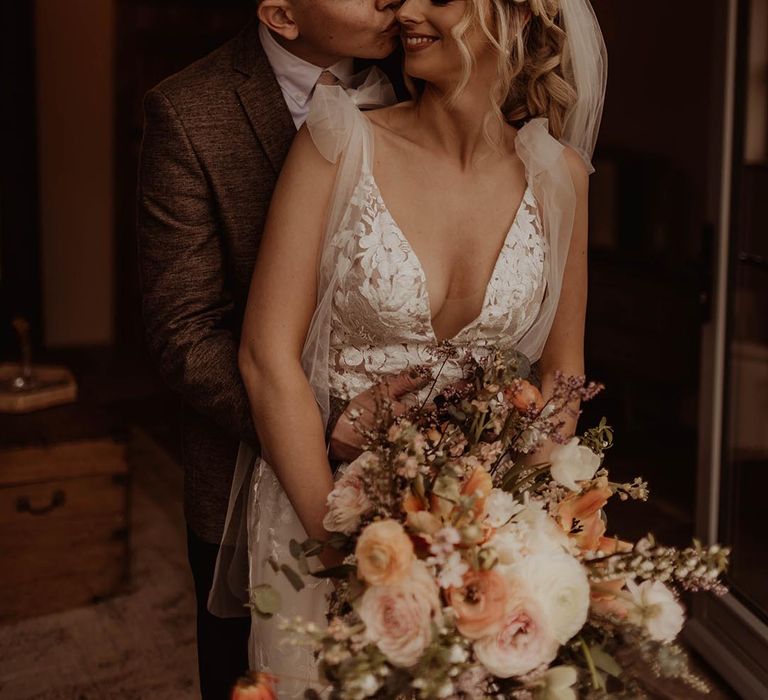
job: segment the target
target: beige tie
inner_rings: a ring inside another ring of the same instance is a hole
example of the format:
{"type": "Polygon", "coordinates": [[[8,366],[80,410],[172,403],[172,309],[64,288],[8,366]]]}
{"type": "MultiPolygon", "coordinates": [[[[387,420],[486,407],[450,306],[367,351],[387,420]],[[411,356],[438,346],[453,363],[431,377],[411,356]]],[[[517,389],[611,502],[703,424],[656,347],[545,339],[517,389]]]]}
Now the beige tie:
{"type": "Polygon", "coordinates": [[[316,85],[326,85],[330,86],[337,85],[341,85],[341,81],[331,72],[325,69],[320,75],[317,81],[316,85]]]}

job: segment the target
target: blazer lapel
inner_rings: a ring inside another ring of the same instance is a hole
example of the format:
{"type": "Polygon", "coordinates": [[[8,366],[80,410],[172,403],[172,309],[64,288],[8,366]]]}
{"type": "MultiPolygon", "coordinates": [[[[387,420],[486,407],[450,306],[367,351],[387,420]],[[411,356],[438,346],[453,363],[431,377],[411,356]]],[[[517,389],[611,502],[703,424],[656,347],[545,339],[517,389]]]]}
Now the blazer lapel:
{"type": "Polygon", "coordinates": [[[238,96],[255,133],[276,172],[281,169],[296,132],[294,123],[279,86],[261,44],[258,33],[258,21],[254,19],[242,33],[240,46],[235,56],[234,68],[248,77],[238,88],[238,96]]]}

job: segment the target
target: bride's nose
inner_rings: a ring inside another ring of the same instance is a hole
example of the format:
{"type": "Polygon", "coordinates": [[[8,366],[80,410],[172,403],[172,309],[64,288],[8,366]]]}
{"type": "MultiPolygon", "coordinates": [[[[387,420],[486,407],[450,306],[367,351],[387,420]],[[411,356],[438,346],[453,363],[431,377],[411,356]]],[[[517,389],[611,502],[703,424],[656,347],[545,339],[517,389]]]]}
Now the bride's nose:
{"type": "Polygon", "coordinates": [[[396,13],[397,18],[400,23],[418,23],[422,18],[422,14],[419,9],[420,0],[404,0],[400,5],[400,6],[396,13]]]}

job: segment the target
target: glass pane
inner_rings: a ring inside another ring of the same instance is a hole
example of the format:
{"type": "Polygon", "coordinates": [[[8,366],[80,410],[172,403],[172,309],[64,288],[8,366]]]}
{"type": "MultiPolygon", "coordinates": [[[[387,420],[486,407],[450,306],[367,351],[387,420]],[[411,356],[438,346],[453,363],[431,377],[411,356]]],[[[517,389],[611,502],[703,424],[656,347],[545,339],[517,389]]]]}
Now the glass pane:
{"type": "Polygon", "coordinates": [[[610,66],[606,106],[590,188],[589,298],[586,340],[587,373],[606,384],[606,393],[585,406],[584,427],[606,416],[616,431],[616,445],[608,457],[613,477],[626,481],[640,475],[649,481],[652,495],[650,502],[609,504],[610,530],[634,539],[652,531],[666,544],[688,544],[694,530],[697,459],[702,308],[700,300],[711,261],[704,253],[713,231],[712,175],[720,170],[716,149],[704,147],[717,132],[722,102],[723,80],[715,80],[723,64],[721,40],[723,3],[710,0],[651,0],[641,3],[594,0],[593,4],[606,37],[610,66]],[[680,40],[682,25],[696,41],[680,40]],[[649,35],[663,51],[648,50],[649,35]]]}
{"type": "Polygon", "coordinates": [[[768,572],[768,559],[765,555],[764,497],[768,486],[768,0],[752,0],[750,11],[750,38],[747,64],[749,72],[745,119],[745,136],[742,162],[736,180],[733,246],[731,253],[731,271],[727,387],[725,422],[724,487],[722,505],[723,540],[733,545],[734,550],[730,581],[731,591],[764,619],[768,621],[768,588],[764,585],[768,572]]]}

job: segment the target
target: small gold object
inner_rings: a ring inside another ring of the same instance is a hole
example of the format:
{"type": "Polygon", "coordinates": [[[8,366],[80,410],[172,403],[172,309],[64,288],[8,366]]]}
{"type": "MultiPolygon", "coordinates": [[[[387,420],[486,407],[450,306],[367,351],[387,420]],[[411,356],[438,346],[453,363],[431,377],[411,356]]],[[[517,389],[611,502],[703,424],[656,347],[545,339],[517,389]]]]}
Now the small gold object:
{"type": "Polygon", "coordinates": [[[0,412],[17,413],[24,413],[74,401],[77,397],[77,385],[71,372],[64,367],[52,366],[32,366],[32,348],[29,322],[23,318],[15,318],[12,324],[18,336],[21,354],[21,364],[6,363],[0,365],[0,412]]]}

